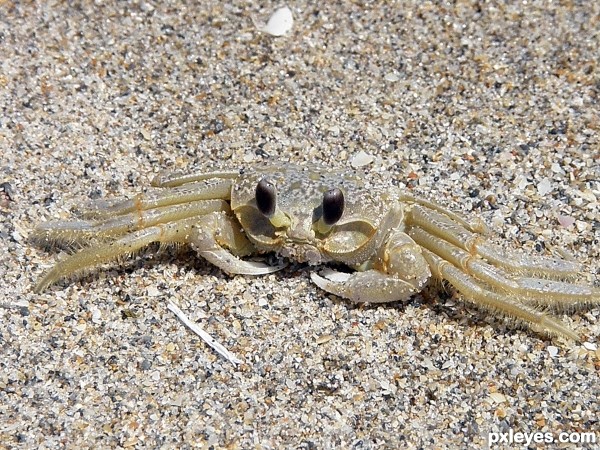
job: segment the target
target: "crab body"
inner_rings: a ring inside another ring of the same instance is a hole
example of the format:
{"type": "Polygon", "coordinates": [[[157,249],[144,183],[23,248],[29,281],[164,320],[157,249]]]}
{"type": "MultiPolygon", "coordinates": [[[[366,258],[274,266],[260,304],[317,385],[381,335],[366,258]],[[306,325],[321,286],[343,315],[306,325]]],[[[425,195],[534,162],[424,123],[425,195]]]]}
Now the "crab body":
{"type": "Polygon", "coordinates": [[[405,299],[420,291],[432,277],[449,282],[473,303],[549,334],[578,339],[577,335],[559,320],[538,309],[547,306],[560,311],[579,305],[600,303],[600,289],[571,281],[581,274],[582,267],[574,262],[550,258],[531,259],[523,255],[507,255],[498,247],[486,242],[487,228],[479,219],[470,221],[430,201],[416,197],[394,185],[385,176],[374,182],[353,171],[289,165],[264,167],[242,171],[182,174],[162,173],[153,181],[155,189],[123,201],[99,202],[82,211],[80,220],[47,222],[38,226],[33,235],[36,240],[47,245],[84,246],[82,250],[60,261],[44,276],[35,289],[39,292],[64,277],[133,252],[153,242],[190,244],[203,257],[228,273],[258,275],[280,270],[285,264],[270,266],[243,258],[272,251],[284,258],[315,265],[339,263],[348,267],[351,273],[329,270],[311,274],[312,281],[326,291],[357,302],[386,302],[405,299]]]}
{"type": "Polygon", "coordinates": [[[355,174],[333,171],[318,170],[312,167],[272,168],[268,167],[243,176],[232,188],[230,205],[246,235],[260,251],[272,251],[292,259],[314,265],[335,261],[353,266],[361,264],[372,255],[376,247],[380,246],[384,237],[378,230],[392,222],[396,225],[402,224],[401,209],[394,189],[389,187],[377,192],[370,191],[355,174]],[[263,179],[269,180],[277,189],[277,214],[284,218],[285,226],[273,226],[273,220],[260,212],[256,205],[256,186],[263,179]],[[333,187],[341,189],[344,199],[344,213],[332,228],[323,223],[323,195],[333,187]]]}

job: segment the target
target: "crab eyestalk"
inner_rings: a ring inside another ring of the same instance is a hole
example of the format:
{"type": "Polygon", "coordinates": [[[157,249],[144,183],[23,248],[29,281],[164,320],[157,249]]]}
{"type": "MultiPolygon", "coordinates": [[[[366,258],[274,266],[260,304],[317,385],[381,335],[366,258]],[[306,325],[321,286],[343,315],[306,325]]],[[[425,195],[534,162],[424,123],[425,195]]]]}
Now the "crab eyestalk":
{"type": "Polygon", "coordinates": [[[277,228],[289,227],[291,223],[290,219],[277,207],[277,190],[274,184],[264,177],[258,183],[255,192],[255,196],[257,207],[262,214],[267,217],[273,226],[277,228]]]}
{"type": "Polygon", "coordinates": [[[327,191],[323,194],[322,207],[322,217],[317,221],[316,230],[321,234],[327,234],[331,229],[341,218],[343,214],[345,206],[345,201],[343,193],[338,187],[327,191]]]}

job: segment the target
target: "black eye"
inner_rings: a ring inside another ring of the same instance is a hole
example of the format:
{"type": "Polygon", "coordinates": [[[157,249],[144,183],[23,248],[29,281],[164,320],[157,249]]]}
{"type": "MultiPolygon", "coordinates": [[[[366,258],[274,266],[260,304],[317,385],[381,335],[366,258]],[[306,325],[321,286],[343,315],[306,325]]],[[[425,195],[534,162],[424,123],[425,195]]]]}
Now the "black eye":
{"type": "Polygon", "coordinates": [[[271,182],[264,178],[258,182],[255,192],[256,203],[258,208],[261,213],[267,217],[271,217],[275,213],[276,207],[276,199],[277,195],[276,188],[271,182]]]}
{"type": "Polygon", "coordinates": [[[344,209],[344,197],[342,191],[336,188],[335,189],[331,189],[324,193],[322,206],[323,208],[323,219],[324,223],[328,225],[332,225],[339,221],[343,213],[344,209]]]}

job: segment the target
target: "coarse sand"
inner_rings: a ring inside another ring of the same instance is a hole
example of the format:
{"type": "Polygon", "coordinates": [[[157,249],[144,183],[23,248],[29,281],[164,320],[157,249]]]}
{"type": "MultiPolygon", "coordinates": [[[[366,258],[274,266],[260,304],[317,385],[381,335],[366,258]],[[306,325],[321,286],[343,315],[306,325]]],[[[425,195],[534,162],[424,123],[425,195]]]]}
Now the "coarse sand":
{"type": "Polygon", "coordinates": [[[281,4],[276,2],[225,2],[213,1],[0,2],[0,245],[4,248],[0,273],[0,448],[278,448],[322,449],[333,448],[486,448],[524,448],[522,443],[490,442],[505,433],[547,433],[554,443],[532,443],[529,448],[594,448],[594,444],[559,444],[560,433],[592,432],[600,446],[600,307],[560,314],[582,337],[582,343],[551,340],[466,304],[453,290],[436,284],[407,301],[378,305],[357,305],[325,293],[310,282],[311,267],[297,263],[278,273],[257,277],[227,275],[185,248],[146,252],[33,294],[32,285],[62,256],[31,245],[27,236],[40,221],[72,218],[71,209],[98,198],[131,196],[143,190],[158,171],[246,167],[261,163],[317,163],[338,168],[354,164],[373,174],[385,172],[400,186],[490,224],[493,243],[534,255],[566,251],[587,267],[581,278],[598,286],[600,251],[600,2],[288,2],[295,23],[287,34],[278,38],[257,30],[281,4]],[[236,366],[214,352],[166,307],[170,301],[244,362],[236,366]]]}

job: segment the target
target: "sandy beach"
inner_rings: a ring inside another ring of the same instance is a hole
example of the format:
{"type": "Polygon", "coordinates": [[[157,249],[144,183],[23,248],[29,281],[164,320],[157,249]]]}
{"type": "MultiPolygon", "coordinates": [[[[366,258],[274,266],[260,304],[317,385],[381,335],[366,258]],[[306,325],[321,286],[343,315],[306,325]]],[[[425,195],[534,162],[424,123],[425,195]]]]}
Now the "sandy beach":
{"type": "Polygon", "coordinates": [[[581,343],[548,338],[466,303],[456,291],[436,283],[406,301],[386,304],[355,304],[324,292],[310,281],[311,267],[295,262],[280,272],[263,276],[229,276],[186,248],[146,251],[119,264],[109,264],[34,294],[33,285],[65,254],[36,247],[27,238],[40,221],[73,218],[72,209],[105,198],[127,198],[145,190],[159,171],[238,169],[264,164],[318,164],[328,167],[358,166],[369,175],[389,177],[394,184],[489,225],[493,244],[532,256],[565,253],[586,265],[580,280],[600,288],[600,2],[456,2],[288,2],[294,20],[291,30],[279,37],[259,30],[282,4],[274,2],[208,2],[0,2],[0,244],[4,250],[0,267],[0,449],[153,448],[271,449],[524,448],[522,443],[490,442],[490,436],[541,433],[554,441],[530,444],[529,448],[597,448],[600,444],[600,307],[560,313],[559,318],[581,336],[581,343]],[[236,366],[215,352],[179,321],[168,307],[170,301],[242,361],[236,366]],[[573,439],[593,432],[597,443],[559,443],[560,432],[573,439]]]}

